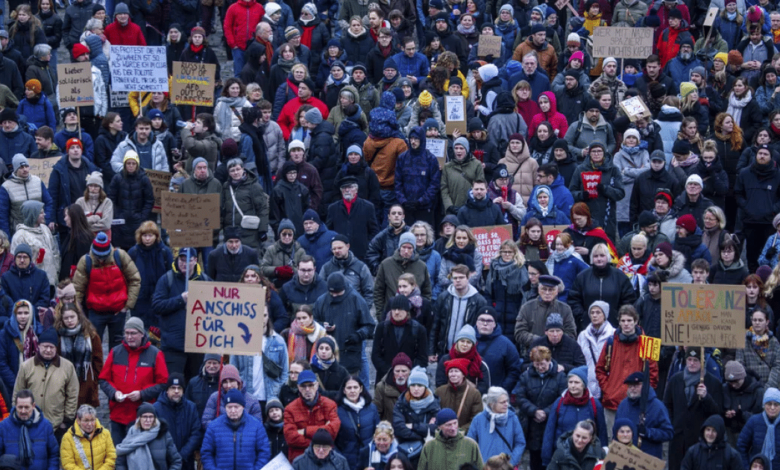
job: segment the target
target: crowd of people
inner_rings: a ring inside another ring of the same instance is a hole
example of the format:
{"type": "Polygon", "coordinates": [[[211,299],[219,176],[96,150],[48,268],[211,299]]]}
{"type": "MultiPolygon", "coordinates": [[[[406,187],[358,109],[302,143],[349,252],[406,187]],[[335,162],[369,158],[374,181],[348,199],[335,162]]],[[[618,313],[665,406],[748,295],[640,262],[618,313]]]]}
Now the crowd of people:
{"type": "Polygon", "coordinates": [[[286,458],[295,470],[513,470],[595,470],[614,441],[667,461],[669,470],[780,470],[780,345],[774,311],[780,311],[780,12],[773,0],[654,0],[579,0],[543,3],[533,0],[316,0],[183,0],[169,1],[11,0],[0,22],[0,470],[260,470],[274,458],[286,458]],[[661,294],[664,283],[739,285],[746,293],[743,349],[662,346],[658,361],[640,359],[640,336],[662,337],[661,294]],[[265,288],[263,347],[252,356],[195,353],[185,348],[186,305],[192,280],[258,284],[265,288]],[[175,61],[215,65],[213,106],[180,106],[168,93],[112,92],[110,45],[165,46],[169,76],[175,61]],[[219,196],[219,224],[208,247],[176,247],[161,226],[149,171],[168,172],[170,192],[219,196]],[[600,27],[653,27],[653,55],[626,60],[593,55],[593,38],[600,27]],[[60,104],[57,65],[67,51],[68,61],[90,63],[94,103],[77,109],[60,104]],[[488,251],[477,228],[510,226],[496,253],[488,251]],[[648,112],[629,116],[620,102],[637,96],[648,112]],[[481,36],[499,36],[499,53],[480,53],[481,36]],[[448,97],[463,97],[462,119],[452,123],[448,97]],[[52,156],[60,158],[42,178],[31,168],[52,156]],[[719,9],[714,21],[704,25],[710,7],[719,9]]]}

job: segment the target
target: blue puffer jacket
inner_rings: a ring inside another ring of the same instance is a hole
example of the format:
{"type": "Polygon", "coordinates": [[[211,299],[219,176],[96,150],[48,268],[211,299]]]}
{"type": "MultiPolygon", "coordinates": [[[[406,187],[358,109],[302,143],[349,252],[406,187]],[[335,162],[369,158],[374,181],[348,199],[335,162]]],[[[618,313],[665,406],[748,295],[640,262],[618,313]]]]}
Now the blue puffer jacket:
{"type": "MultiPolygon", "coordinates": [[[[226,412],[226,395],[217,391],[210,396],[206,404],[201,420],[201,423],[205,429],[214,421],[219,418],[225,416],[226,412]],[[219,406],[219,415],[217,415],[217,403],[218,397],[220,401],[219,406]]],[[[254,396],[247,392],[242,383],[238,385],[242,391],[246,404],[245,409],[245,413],[254,417],[262,423],[263,415],[262,410],[258,401],[254,396]]]]}
{"type": "MultiPolygon", "coordinates": [[[[20,354],[15,340],[20,338],[20,330],[16,318],[13,314],[8,322],[6,322],[0,333],[0,376],[7,391],[12,391],[14,388],[16,377],[19,370],[20,362],[20,354]]],[[[37,315],[32,315],[35,322],[33,325],[34,331],[38,334],[41,328],[37,321],[37,315]]]]}
{"type": "Polygon", "coordinates": [[[740,28],[740,24],[737,24],[736,17],[734,21],[730,21],[725,15],[726,11],[722,11],[713,26],[720,34],[723,40],[726,41],[729,50],[734,50],[739,42],[741,41],[742,35],[740,28]]]}
{"type": "Polygon", "coordinates": [[[417,77],[418,83],[420,82],[428,76],[430,68],[429,62],[423,54],[416,52],[412,58],[408,57],[405,52],[400,52],[393,57],[396,63],[399,76],[403,77],[412,76],[417,77]]]}
{"type": "Polygon", "coordinates": [[[418,209],[424,209],[433,210],[438,199],[441,177],[441,172],[438,161],[426,148],[426,136],[423,127],[414,127],[409,134],[410,138],[415,137],[421,142],[417,150],[411,148],[398,157],[395,168],[395,192],[398,202],[402,204],[409,202],[417,204],[418,209]]]}
{"type": "Polygon", "coordinates": [[[270,445],[262,421],[250,415],[245,411],[238,427],[234,430],[227,416],[223,415],[212,422],[206,429],[203,444],[201,448],[201,458],[204,470],[260,470],[270,461],[270,445]]]}
{"type": "MultiPolygon", "coordinates": [[[[100,71],[105,84],[108,85],[110,82],[110,76],[109,63],[107,58],[103,52],[103,42],[99,35],[89,35],[85,40],[90,50],[90,62],[92,66],[96,66],[100,71]]],[[[177,2],[172,2],[172,10],[175,3],[177,2]]]]}
{"type": "Polygon", "coordinates": [[[551,413],[549,414],[544,436],[542,450],[542,462],[545,466],[549,464],[555,449],[554,443],[557,442],[560,435],[574,430],[578,422],[586,419],[590,419],[596,422],[598,437],[601,442],[608,442],[605,418],[603,408],[599,400],[590,397],[584,406],[566,405],[561,403],[563,399],[570,396],[567,390],[563,397],[556,399],[551,408],[551,413]]]}
{"type": "Polygon", "coordinates": [[[495,433],[490,432],[491,417],[489,411],[485,410],[477,415],[473,420],[466,436],[475,440],[479,446],[484,461],[494,456],[505,453],[511,457],[510,463],[514,466],[520,465],[526,444],[525,438],[521,424],[516,414],[510,411],[508,415],[506,423],[502,425],[496,424],[495,433]],[[503,440],[506,439],[513,447],[510,449],[503,440]],[[497,436],[499,431],[504,439],[497,436]]]}
{"type": "Polygon", "coordinates": [[[83,158],[92,163],[94,162],[94,146],[92,137],[88,133],[82,132],[80,137],[78,129],[74,131],[69,131],[65,128],[55,134],[54,141],[58,148],[62,149],[66,149],[67,140],[74,138],[80,138],[81,141],[83,145],[83,158]]]}
{"type": "Polygon", "coordinates": [[[199,416],[196,405],[192,402],[184,398],[179,402],[175,403],[168,399],[167,393],[163,390],[153,405],[159,417],[168,423],[168,430],[183,461],[183,468],[189,468],[186,463],[192,463],[195,451],[199,449],[203,435],[199,416]]]}
{"type": "Polygon", "coordinates": [[[4,291],[9,295],[14,302],[21,300],[29,300],[37,310],[38,307],[48,308],[50,299],[50,286],[46,272],[32,264],[26,270],[20,270],[14,263],[6,273],[1,276],[0,283],[4,291]]]}
{"type": "Polygon", "coordinates": [[[477,350],[490,371],[490,386],[499,386],[508,391],[513,390],[517,383],[522,372],[521,367],[523,362],[513,342],[503,335],[501,326],[497,325],[493,332],[489,335],[478,334],[477,350]]]}
{"type": "Polygon", "coordinates": [[[366,403],[359,413],[343,403],[338,403],[337,413],[342,423],[335,441],[336,447],[341,454],[347,459],[351,470],[362,470],[364,467],[360,464],[359,457],[364,450],[372,442],[374,431],[380,420],[376,406],[370,402],[368,398],[363,397],[366,403]]]}
{"type": "Polygon", "coordinates": [[[332,258],[331,243],[337,233],[328,229],[324,223],[320,223],[318,231],[312,234],[304,234],[299,237],[297,241],[307,254],[315,258],[316,267],[320,268],[332,258]]]}
{"type": "MultiPolygon", "coordinates": [[[[524,296],[522,291],[512,294],[508,293],[507,288],[498,278],[497,268],[499,260],[495,259],[490,262],[490,270],[487,275],[484,293],[485,300],[494,307],[499,317],[498,325],[502,330],[504,335],[511,339],[514,339],[514,329],[518,313],[523,303],[524,296]]],[[[521,286],[525,286],[529,282],[527,271],[525,267],[517,268],[521,271],[519,282],[521,286]]]]}
{"type": "Polygon", "coordinates": [[[668,62],[664,70],[665,74],[672,78],[676,88],[679,89],[680,84],[689,80],[690,78],[690,71],[696,67],[702,66],[701,62],[694,56],[685,62],[679,55],[668,62]]]}
{"type": "Polygon", "coordinates": [[[544,225],[568,225],[571,223],[568,215],[555,206],[555,197],[549,186],[543,185],[538,185],[533,188],[532,193],[528,201],[529,208],[526,214],[521,221],[519,225],[523,226],[532,218],[536,218],[544,225]],[[544,217],[542,214],[542,210],[537,200],[537,194],[540,188],[546,188],[549,194],[548,211],[544,217]]]}
{"type": "Polygon", "coordinates": [[[507,23],[496,22],[494,28],[496,34],[502,36],[503,51],[504,49],[505,55],[501,59],[506,63],[511,58],[514,42],[519,30],[517,23],[514,19],[511,22],[507,23]]]}
{"type": "Polygon", "coordinates": [[[555,253],[551,254],[546,263],[548,271],[553,275],[560,278],[566,288],[563,292],[559,293],[558,299],[562,302],[566,302],[568,297],[568,290],[575,282],[577,275],[590,266],[574,255],[573,247],[570,247],[568,256],[560,261],[555,259],[555,253]]]}
{"type": "Polygon", "coordinates": [[[40,96],[36,103],[32,103],[26,98],[21,100],[17,109],[17,114],[26,116],[28,124],[33,124],[37,127],[48,126],[55,130],[57,122],[54,114],[54,110],[51,101],[46,97],[45,93],[41,92],[40,96]]]}
{"type": "MultiPolygon", "coordinates": [[[[265,337],[263,344],[264,349],[263,354],[273,362],[281,366],[282,370],[280,376],[274,379],[264,373],[265,401],[278,397],[282,385],[287,382],[289,375],[289,362],[287,348],[285,341],[279,334],[274,332],[271,337],[265,337]]],[[[232,355],[230,361],[238,370],[241,377],[246,385],[246,392],[256,396],[256,393],[253,387],[254,380],[253,375],[253,366],[254,360],[253,356],[242,356],[232,355]]]]}
{"type": "MultiPolygon", "coordinates": [[[[33,423],[29,426],[28,431],[32,446],[31,452],[34,456],[29,466],[20,465],[21,470],[56,470],[60,469],[59,460],[59,446],[53,432],[52,425],[43,415],[40,409],[36,407],[32,419],[33,423]]],[[[20,440],[21,424],[15,413],[15,408],[10,411],[10,416],[0,423],[0,455],[8,454],[16,456],[21,455],[21,444],[20,440]]]]}
{"type": "Polygon", "coordinates": [[[574,199],[565,183],[563,176],[560,173],[550,186],[552,193],[555,207],[566,215],[569,216],[571,209],[574,204],[574,199]]]}
{"type": "MultiPolygon", "coordinates": [[[[174,265],[170,274],[166,274],[157,280],[156,286],[152,299],[152,310],[160,316],[160,329],[164,332],[160,347],[163,352],[169,351],[184,352],[184,346],[185,332],[184,327],[186,320],[186,303],[180,295],[187,290],[184,274],[178,270],[178,266],[174,265]]],[[[202,281],[212,281],[209,277],[202,273],[197,265],[197,271],[189,280],[202,281]]]]}
{"type": "MultiPolygon", "coordinates": [[[[649,392],[645,417],[646,437],[642,437],[642,451],[658,458],[662,458],[662,451],[663,443],[672,440],[674,434],[674,430],[671,423],[668,412],[662,401],[658,399],[654,390],[649,387],[649,392]]],[[[635,423],[639,423],[639,418],[641,411],[639,398],[635,399],[625,398],[619,405],[616,414],[616,418],[626,418],[635,423]]],[[[638,435],[634,437],[634,444],[637,444],[638,435]]]]}
{"type": "Polygon", "coordinates": [[[162,243],[158,242],[150,247],[147,247],[141,244],[137,244],[128,251],[128,254],[135,264],[141,276],[141,285],[140,289],[134,310],[145,313],[151,311],[152,303],[152,297],[154,293],[159,279],[163,277],[167,271],[171,270],[173,262],[173,258],[171,250],[162,243]]]}
{"type": "MultiPolygon", "coordinates": [[[[757,454],[761,453],[763,448],[767,427],[764,421],[765,412],[753,415],[747,422],[739,435],[737,446],[739,452],[745,469],[750,468],[750,459],[757,454]]],[[[771,464],[771,468],[780,468],[780,453],[776,452],[775,456],[772,460],[771,464]]],[[[775,449],[780,448],[780,433],[775,432],[775,449]]]]}
{"type": "MultiPolygon", "coordinates": [[[[0,156],[10,170],[12,166],[12,160],[13,156],[20,153],[29,158],[37,149],[34,138],[29,134],[23,131],[20,126],[17,129],[10,132],[0,131],[0,156]]],[[[59,148],[65,148],[64,146],[59,148]]]]}

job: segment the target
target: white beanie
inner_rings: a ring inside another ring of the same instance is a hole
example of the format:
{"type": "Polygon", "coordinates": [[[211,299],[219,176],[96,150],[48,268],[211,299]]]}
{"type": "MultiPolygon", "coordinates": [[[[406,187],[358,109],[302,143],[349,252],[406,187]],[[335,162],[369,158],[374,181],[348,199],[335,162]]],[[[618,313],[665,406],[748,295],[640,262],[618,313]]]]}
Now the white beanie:
{"type": "Polygon", "coordinates": [[[638,140],[641,140],[640,134],[638,130],[636,129],[630,128],[624,132],[623,138],[624,142],[628,137],[634,137],[638,140]]]}
{"type": "Polygon", "coordinates": [[[487,64],[482,66],[478,70],[479,74],[483,81],[483,82],[487,82],[493,78],[498,76],[498,69],[495,65],[491,64],[487,64]]]}

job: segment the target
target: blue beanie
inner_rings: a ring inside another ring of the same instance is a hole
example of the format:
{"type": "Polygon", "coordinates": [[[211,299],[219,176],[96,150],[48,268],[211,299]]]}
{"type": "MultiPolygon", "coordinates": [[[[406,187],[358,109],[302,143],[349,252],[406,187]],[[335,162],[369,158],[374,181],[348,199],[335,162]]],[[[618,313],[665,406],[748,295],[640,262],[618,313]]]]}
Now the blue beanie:
{"type": "Polygon", "coordinates": [[[443,408],[437,413],[436,418],[436,426],[440,426],[444,424],[453,420],[457,420],[458,418],[456,414],[452,409],[448,408],[443,408]]]}
{"type": "Polygon", "coordinates": [[[356,153],[360,155],[361,157],[363,156],[363,152],[361,148],[357,145],[351,145],[347,150],[347,155],[348,155],[352,153],[356,153]]]}
{"type": "Polygon", "coordinates": [[[630,427],[632,431],[632,439],[636,442],[638,435],[636,425],[633,421],[627,418],[620,418],[615,420],[613,427],[612,434],[614,440],[617,440],[617,434],[618,430],[624,426],[630,427]]]}
{"type": "Polygon", "coordinates": [[[769,401],[780,403],[780,389],[773,387],[769,387],[765,392],[763,397],[763,401],[762,405],[766,405],[769,401]]]}
{"type": "Polygon", "coordinates": [[[574,375],[580,378],[585,385],[589,384],[588,383],[588,371],[587,366],[581,366],[573,369],[568,373],[567,378],[574,375]]]}
{"type": "Polygon", "coordinates": [[[322,222],[317,212],[312,209],[307,209],[305,213],[304,214],[302,222],[308,221],[311,220],[316,222],[317,224],[322,225],[322,222]]]}
{"type": "Polygon", "coordinates": [[[238,404],[245,408],[246,405],[245,399],[243,394],[240,390],[236,389],[232,389],[225,394],[226,404],[238,404]]]}

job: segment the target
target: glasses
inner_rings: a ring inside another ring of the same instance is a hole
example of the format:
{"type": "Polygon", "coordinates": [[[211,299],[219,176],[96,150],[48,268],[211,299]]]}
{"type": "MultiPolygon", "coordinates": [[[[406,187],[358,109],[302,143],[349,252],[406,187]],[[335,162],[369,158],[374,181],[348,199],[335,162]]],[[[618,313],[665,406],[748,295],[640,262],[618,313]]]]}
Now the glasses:
{"type": "Polygon", "coordinates": [[[281,236],[283,238],[287,238],[295,236],[291,233],[282,233],[281,236]]]}
{"type": "Polygon", "coordinates": [[[332,446],[326,445],[313,445],[313,450],[326,451],[327,451],[331,450],[332,446]]]}
{"type": "Polygon", "coordinates": [[[123,334],[127,337],[129,337],[140,336],[144,334],[137,331],[127,331],[123,334]]]}
{"type": "Polygon", "coordinates": [[[492,324],[496,322],[492,319],[478,319],[478,322],[482,324],[492,324]]]}
{"type": "Polygon", "coordinates": [[[503,250],[499,252],[499,253],[503,255],[506,254],[510,255],[514,255],[514,252],[510,250],[503,250]]]}

